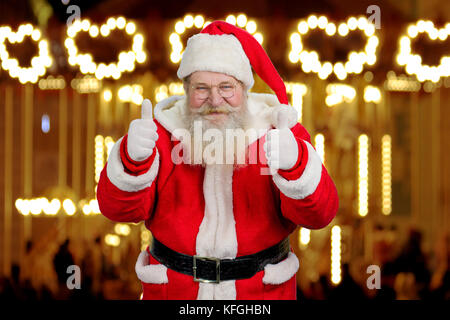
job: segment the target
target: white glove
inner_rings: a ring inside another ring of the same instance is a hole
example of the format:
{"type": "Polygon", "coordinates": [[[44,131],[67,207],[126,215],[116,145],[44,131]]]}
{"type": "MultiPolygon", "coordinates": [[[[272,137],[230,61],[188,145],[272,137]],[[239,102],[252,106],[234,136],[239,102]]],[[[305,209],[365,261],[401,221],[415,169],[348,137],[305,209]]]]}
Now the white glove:
{"type": "Polygon", "coordinates": [[[149,99],[145,99],[142,104],[141,111],[141,119],[136,119],[131,122],[128,130],[127,151],[132,160],[137,161],[144,161],[152,155],[158,137],[156,124],[153,122],[152,113],[152,105],[149,99]]]}
{"type": "Polygon", "coordinates": [[[276,172],[277,169],[287,170],[292,169],[297,162],[298,158],[298,144],[292,132],[288,127],[288,114],[284,112],[278,112],[277,117],[278,128],[270,130],[269,131],[266,136],[266,140],[263,147],[264,149],[268,165],[272,172],[276,172]]]}

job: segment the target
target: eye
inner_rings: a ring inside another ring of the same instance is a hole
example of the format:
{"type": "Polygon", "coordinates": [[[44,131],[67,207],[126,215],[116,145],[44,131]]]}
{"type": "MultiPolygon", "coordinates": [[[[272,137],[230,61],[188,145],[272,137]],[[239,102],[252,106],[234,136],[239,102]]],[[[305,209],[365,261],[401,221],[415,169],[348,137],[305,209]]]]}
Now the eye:
{"type": "Polygon", "coordinates": [[[209,89],[208,87],[204,86],[198,86],[194,88],[196,89],[195,90],[205,91],[209,89]]]}
{"type": "Polygon", "coordinates": [[[229,84],[225,84],[227,85],[222,85],[220,86],[220,90],[223,90],[228,91],[233,89],[235,87],[229,84]]]}

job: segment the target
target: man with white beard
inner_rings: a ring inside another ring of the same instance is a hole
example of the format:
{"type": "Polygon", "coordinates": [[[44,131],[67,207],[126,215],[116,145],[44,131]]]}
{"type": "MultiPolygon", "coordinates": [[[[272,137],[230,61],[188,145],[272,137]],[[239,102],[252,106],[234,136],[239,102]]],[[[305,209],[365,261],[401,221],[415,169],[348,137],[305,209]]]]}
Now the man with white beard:
{"type": "Polygon", "coordinates": [[[233,164],[237,167],[245,164],[247,141],[246,136],[254,132],[244,132],[248,121],[247,98],[248,96],[243,84],[232,77],[225,74],[198,70],[183,80],[185,92],[188,97],[185,108],[186,112],[185,123],[189,130],[183,138],[185,151],[190,157],[184,158],[185,162],[193,164],[233,164]],[[210,83],[218,83],[217,87],[210,87],[210,83]],[[197,133],[196,129],[202,130],[197,133]],[[212,139],[204,139],[210,137],[212,139]]]}
{"type": "Polygon", "coordinates": [[[146,99],[142,106],[142,117],[132,121],[127,134],[116,142],[101,175],[97,191],[97,199],[102,213],[111,220],[123,222],[144,222],[153,235],[152,245],[140,254],[136,263],[136,272],[143,285],[143,299],[296,299],[296,275],[299,265],[298,259],[290,249],[288,236],[300,225],[311,229],[323,228],[335,217],[338,207],[338,199],[335,186],[310,142],[310,136],[297,119],[296,113],[288,104],[284,83],[260,44],[246,31],[222,21],[215,21],[189,39],[177,74],[184,84],[186,95],[169,97],[155,106],[153,120],[151,103],[146,99]],[[254,84],[252,69],[274,90],[275,95],[247,92],[254,84]],[[245,136],[244,148],[239,145],[227,146],[227,134],[237,134],[237,140],[245,136]]]}

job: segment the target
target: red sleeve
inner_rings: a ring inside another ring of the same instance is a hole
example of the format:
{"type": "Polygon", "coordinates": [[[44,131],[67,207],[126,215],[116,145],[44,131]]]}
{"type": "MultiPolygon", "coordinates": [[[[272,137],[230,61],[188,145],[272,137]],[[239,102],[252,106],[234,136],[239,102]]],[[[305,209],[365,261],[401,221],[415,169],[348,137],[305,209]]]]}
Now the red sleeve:
{"type": "MultiPolygon", "coordinates": [[[[309,195],[302,199],[296,199],[286,196],[280,189],[281,210],[282,214],[288,219],[298,225],[306,227],[310,229],[317,229],[322,228],[328,225],[336,215],[339,205],[338,195],[337,190],[332,180],[325,167],[321,164],[320,180],[315,190],[309,195]]],[[[299,123],[291,129],[299,142],[299,151],[302,147],[302,155],[293,169],[286,171],[278,170],[279,175],[285,179],[291,181],[298,180],[302,175],[310,157],[306,143],[311,144],[310,139],[310,135],[302,125],[299,123]]]]}
{"type": "Polygon", "coordinates": [[[155,201],[156,189],[156,185],[154,182],[150,187],[134,192],[123,191],[116,187],[109,179],[106,172],[107,168],[106,164],[101,173],[99,183],[97,189],[97,198],[99,207],[102,214],[109,219],[118,222],[132,222],[136,223],[150,218],[155,201]]]}
{"type": "Polygon", "coordinates": [[[280,192],[281,206],[282,215],[284,216],[296,224],[311,229],[318,229],[326,227],[332,220],[335,216],[337,212],[339,204],[337,191],[333,182],[323,166],[320,182],[313,194],[303,199],[297,200],[289,198],[280,192]]]}

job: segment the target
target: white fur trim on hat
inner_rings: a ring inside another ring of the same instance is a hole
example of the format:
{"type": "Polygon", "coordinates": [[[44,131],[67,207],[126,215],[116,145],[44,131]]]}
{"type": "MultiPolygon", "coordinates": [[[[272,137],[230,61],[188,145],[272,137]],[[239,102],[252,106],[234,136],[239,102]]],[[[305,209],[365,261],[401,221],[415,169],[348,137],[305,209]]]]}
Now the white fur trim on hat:
{"type": "Polygon", "coordinates": [[[254,82],[251,66],[248,58],[245,53],[241,44],[235,36],[226,34],[220,35],[212,35],[204,33],[200,33],[195,35],[188,39],[187,45],[182,57],[181,63],[177,72],[177,76],[182,79],[197,71],[206,71],[223,73],[234,77],[244,83],[248,90],[253,86],[254,82]]]}

